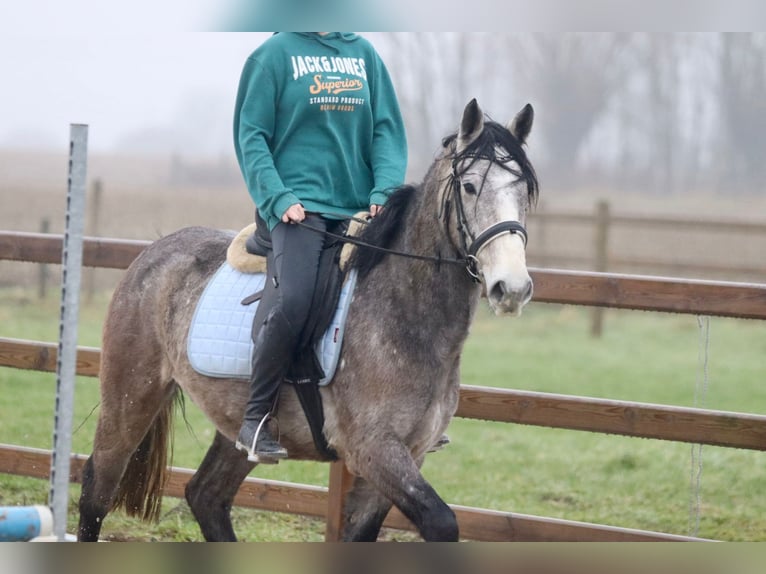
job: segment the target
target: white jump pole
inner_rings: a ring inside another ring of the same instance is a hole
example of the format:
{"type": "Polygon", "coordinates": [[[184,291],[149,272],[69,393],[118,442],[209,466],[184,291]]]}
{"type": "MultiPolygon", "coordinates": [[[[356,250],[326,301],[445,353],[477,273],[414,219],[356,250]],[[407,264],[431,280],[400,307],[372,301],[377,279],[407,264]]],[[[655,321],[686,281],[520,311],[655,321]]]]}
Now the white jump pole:
{"type": "Polygon", "coordinates": [[[66,533],[69,489],[70,460],[72,445],[72,432],[80,288],[81,282],[87,158],[88,125],[71,124],[70,132],[69,176],[66,209],[66,224],[62,254],[62,282],[60,324],[57,366],[57,384],[53,441],[54,445],[51,463],[50,505],[53,513],[53,533],[58,541],[66,541],[66,533]]]}

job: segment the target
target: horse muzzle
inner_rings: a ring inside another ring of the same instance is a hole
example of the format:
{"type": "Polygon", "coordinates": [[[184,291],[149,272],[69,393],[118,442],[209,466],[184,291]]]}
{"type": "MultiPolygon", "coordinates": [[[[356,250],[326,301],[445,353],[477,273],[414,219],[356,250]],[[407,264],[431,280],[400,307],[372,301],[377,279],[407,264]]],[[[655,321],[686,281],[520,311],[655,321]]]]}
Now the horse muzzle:
{"type": "Polygon", "coordinates": [[[525,253],[527,234],[522,224],[517,221],[508,220],[494,225],[482,232],[472,245],[469,252],[476,258],[480,280],[484,282],[485,293],[490,306],[496,315],[508,315],[519,316],[524,306],[531,300],[533,292],[533,282],[527,270],[525,253]]]}
{"type": "Polygon", "coordinates": [[[523,308],[531,299],[533,294],[533,283],[531,277],[527,274],[526,276],[515,279],[501,279],[487,285],[487,297],[490,306],[496,315],[509,315],[520,316],[523,308]]]}

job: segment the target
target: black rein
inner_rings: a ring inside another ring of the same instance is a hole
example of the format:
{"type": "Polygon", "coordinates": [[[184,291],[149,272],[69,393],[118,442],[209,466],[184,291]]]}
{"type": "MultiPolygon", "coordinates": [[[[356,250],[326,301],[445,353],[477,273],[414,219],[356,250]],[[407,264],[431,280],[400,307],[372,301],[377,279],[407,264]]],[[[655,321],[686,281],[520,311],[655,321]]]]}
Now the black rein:
{"type": "Polygon", "coordinates": [[[333,238],[342,242],[349,243],[397,256],[436,263],[438,265],[444,263],[464,266],[474,282],[481,283],[481,277],[478,267],[478,255],[482,248],[495,239],[505,234],[516,234],[520,235],[526,248],[528,237],[527,231],[520,222],[511,220],[498,222],[486,229],[474,238],[467,228],[460,192],[460,180],[453,162],[453,172],[450,179],[457,210],[458,227],[463,245],[464,256],[457,258],[444,258],[439,256],[421,255],[381,247],[347,236],[321,230],[303,222],[297,222],[298,225],[333,238]],[[471,240],[471,244],[467,247],[465,239],[466,234],[471,240]]]}

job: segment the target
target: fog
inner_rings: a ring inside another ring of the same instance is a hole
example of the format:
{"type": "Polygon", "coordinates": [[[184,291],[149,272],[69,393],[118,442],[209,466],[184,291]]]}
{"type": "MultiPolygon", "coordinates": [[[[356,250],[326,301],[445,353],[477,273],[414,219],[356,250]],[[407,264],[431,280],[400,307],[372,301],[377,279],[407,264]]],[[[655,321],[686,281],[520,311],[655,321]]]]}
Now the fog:
{"type": "MultiPolygon", "coordinates": [[[[378,48],[392,75],[401,102],[410,141],[412,172],[422,173],[442,137],[456,128],[463,106],[474,96],[494,119],[506,123],[528,101],[536,108],[536,120],[529,146],[549,188],[592,186],[638,189],[656,194],[674,194],[692,191],[762,193],[766,186],[766,109],[766,35],[750,33],[564,33],[372,32],[363,34],[378,48]]],[[[249,53],[268,37],[270,33],[106,32],[96,30],[80,33],[1,34],[3,85],[0,95],[0,149],[66,149],[70,122],[90,125],[89,148],[95,154],[162,154],[185,158],[204,156],[232,159],[231,120],[240,70],[249,53]]]]}
{"type": "Polygon", "coordinates": [[[231,117],[240,70],[247,56],[269,34],[259,33],[234,34],[176,33],[168,34],[94,34],[77,35],[3,35],[0,39],[4,88],[0,92],[0,148],[66,148],[70,123],[89,124],[89,148],[95,152],[166,152],[216,154],[231,151],[231,117]]]}

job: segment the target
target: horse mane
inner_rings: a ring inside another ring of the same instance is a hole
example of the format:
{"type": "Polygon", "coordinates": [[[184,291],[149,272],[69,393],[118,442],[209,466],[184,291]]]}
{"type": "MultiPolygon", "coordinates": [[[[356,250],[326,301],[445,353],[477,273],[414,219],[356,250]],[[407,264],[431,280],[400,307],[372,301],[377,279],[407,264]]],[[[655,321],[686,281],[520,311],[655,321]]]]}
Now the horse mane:
{"type": "MultiPolygon", "coordinates": [[[[506,127],[492,120],[485,120],[483,132],[465,148],[458,153],[453,152],[450,158],[455,164],[466,159],[471,160],[464,170],[469,169],[477,160],[487,160],[503,167],[510,172],[526,181],[530,204],[536,204],[539,191],[539,185],[536,173],[528,158],[523,145],[506,127]],[[506,164],[512,160],[519,166],[519,170],[511,169],[506,164]],[[501,150],[505,151],[504,155],[500,154],[501,150]]],[[[454,133],[443,139],[442,144],[444,148],[454,147],[458,134],[454,133]]]]}
{"type": "MultiPolygon", "coordinates": [[[[358,237],[360,241],[373,246],[388,249],[394,239],[399,233],[403,225],[406,211],[417,189],[414,185],[407,184],[396,189],[386,202],[384,208],[362,231],[358,237]]],[[[350,266],[356,269],[360,278],[365,276],[377,265],[382,261],[386,253],[372,247],[367,247],[363,245],[358,245],[350,261],[350,266]]]]}

